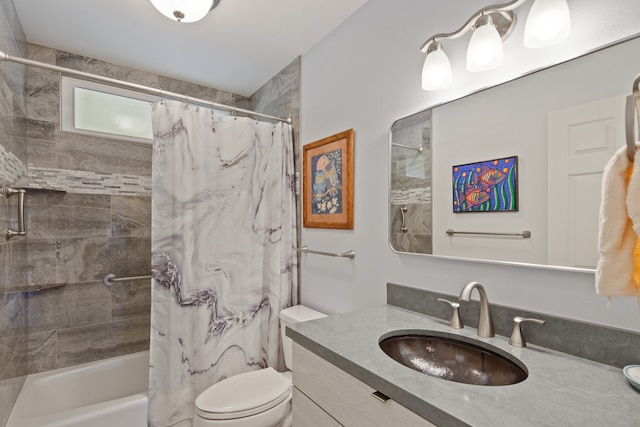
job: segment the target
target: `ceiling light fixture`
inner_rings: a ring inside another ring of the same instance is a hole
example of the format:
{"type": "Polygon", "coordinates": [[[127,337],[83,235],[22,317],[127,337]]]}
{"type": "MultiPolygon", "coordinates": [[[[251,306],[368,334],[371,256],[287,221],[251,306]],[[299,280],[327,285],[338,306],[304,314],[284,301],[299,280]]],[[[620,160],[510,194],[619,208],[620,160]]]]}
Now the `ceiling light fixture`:
{"type": "Polygon", "coordinates": [[[149,0],[155,8],[165,16],[175,21],[185,23],[189,23],[198,21],[202,19],[221,2],[220,0],[149,0]]]}
{"type": "MultiPolygon", "coordinates": [[[[421,47],[421,51],[427,54],[422,71],[422,86],[424,90],[437,90],[448,86],[452,80],[451,66],[439,40],[459,38],[471,30],[473,31],[467,50],[467,70],[473,72],[485,71],[497,67],[503,60],[503,41],[507,39],[513,30],[516,22],[515,10],[529,0],[514,0],[502,5],[487,6],[475,13],[464,25],[454,32],[437,34],[429,38],[421,47]]],[[[546,47],[564,40],[570,34],[570,14],[566,0],[534,0],[526,21],[524,33],[524,46],[530,48],[546,47]]]]}

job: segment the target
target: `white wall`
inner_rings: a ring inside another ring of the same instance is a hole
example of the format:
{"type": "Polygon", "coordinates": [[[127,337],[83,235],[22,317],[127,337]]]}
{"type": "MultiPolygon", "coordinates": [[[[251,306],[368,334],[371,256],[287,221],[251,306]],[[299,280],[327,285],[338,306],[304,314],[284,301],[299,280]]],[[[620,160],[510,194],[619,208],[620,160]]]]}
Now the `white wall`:
{"type": "Polygon", "coordinates": [[[350,128],[355,129],[355,230],[302,229],[302,243],[313,249],[336,252],[352,249],[357,253],[354,261],[308,254],[302,257],[302,303],[328,313],[343,312],[385,302],[386,282],[392,282],[455,294],[469,281],[478,280],[486,286],[491,302],[634,330],[640,331],[640,313],[634,298],[616,299],[608,311],[606,298],[595,296],[593,274],[442,259],[419,255],[395,254],[388,246],[388,135],[391,124],[397,119],[427,107],[531,70],[565,59],[638,32],[640,19],[640,3],[636,0],[616,0],[615,5],[623,10],[614,13],[608,10],[614,2],[603,0],[569,0],[572,16],[572,36],[562,45],[540,51],[531,51],[521,47],[520,26],[505,44],[505,62],[497,71],[469,76],[463,69],[462,62],[468,36],[445,45],[453,64],[455,81],[451,88],[438,92],[423,92],[420,87],[420,74],[424,56],[418,49],[429,36],[458,28],[477,10],[491,1],[370,0],[357,13],[302,57],[302,109],[301,141],[306,144],[350,128]],[[595,20],[602,27],[594,28],[595,20]]]}
{"type": "MultiPolygon", "coordinates": [[[[634,39],[546,70],[435,108],[432,121],[433,179],[433,197],[435,201],[433,215],[433,245],[435,254],[462,257],[471,257],[540,264],[547,264],[548,257],[547,196],[548,157],[547,140],[547,116],[549,112],[617,96],[622,114],[619,121],[624,122],[625,97],[630,91],[630,83],[640,71],[640,39],[634,39]],[[507,213],[475,214],[457,214],[452,211],[451,166],[518,155],[519,211],[507,213]],[[531,238],[451,238],[443,232],[447,229],[504,232],[532,231],[531,238]],[[486,224],[488,216],[494,221],[486,224]]],[[[593,186],[593,194],[589,198],[593,203],[589,218],[593,217],[593,223],[585,223],[581,234],[584,239],[596,242],[598,230],[599,186],[593,186]]],[[[624,129],[624,124],[615,131],[617,147],[625,146],[624,129]]],[[[595,243],[592,249],[592,263],[580,265],[587,268],[595,268],[598,256],[595,243]]],[[[610,151],[605,151],[600,168],[604,168],[611,155],[610,151]]],[[[550,243],[558,247],[558,234],[549,236],[550,243]]],[[[553,205],[552,215],[559,216],[559,207],[553,205]]]]}

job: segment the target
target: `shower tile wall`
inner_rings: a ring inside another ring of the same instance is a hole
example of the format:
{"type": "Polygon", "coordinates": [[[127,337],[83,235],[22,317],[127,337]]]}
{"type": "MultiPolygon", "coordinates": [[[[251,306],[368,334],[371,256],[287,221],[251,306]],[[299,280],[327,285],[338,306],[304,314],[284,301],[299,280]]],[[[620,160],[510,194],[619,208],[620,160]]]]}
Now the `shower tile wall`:
{"type": "MultiPolygon", "coordinates": [[[[4,425],[27,375],[27,320],[23,293],[5,292],[9,288],[26,283],[26,258],[27,244],[25,238],[17,238],[8,242],[1,236],[0,244],[0,425],[4,425]]],[[[26,148],[23,124],[25,115],[24,92],[24,67],[14,64],[1,63],[0,68],[0,186],[11,185],[23,185],[26,179],[26,148]]],[[[0,0],[0,50],[11,55],[24,55],[26,51],[25,38],[12,1],[8,0],[0,0]]],[[[7,199],[0,196],[0,230],[16,227],[17,207],[15,197],[7,199]]]]}
{"type": "MultiPolygon", "coordinates": [[[[29,233],[28,275],[30,284],[66,283],[64,287],[28,294],[27,301],[29,312],[29,372],[38,372],[146,349],[149,345],[150,281],[122,282],[108,288],[101,282],[106,274],[111,273],[121,276],[147,275],[150,271],[151,144],[126,142],[61,132],[59,122],[59,76],[55,73],[28,66],[26,83],[28,110],[27,127],[30,187],[61,189],[68,193],[36,193],[28,195],[27,226],[29,233]]],[[[249,109],[251,100],[228,93],[40,46],[29,44],[27,54],[31,59],[209,100],[220,103],[249,109]]]]}

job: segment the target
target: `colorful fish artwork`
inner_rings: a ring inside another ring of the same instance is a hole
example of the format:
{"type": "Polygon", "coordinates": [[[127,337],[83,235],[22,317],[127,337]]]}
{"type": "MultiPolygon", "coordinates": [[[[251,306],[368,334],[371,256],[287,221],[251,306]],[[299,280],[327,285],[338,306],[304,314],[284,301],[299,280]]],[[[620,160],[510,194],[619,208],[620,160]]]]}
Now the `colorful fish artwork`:
{"type": "Polygon", "coordinates": [[[518,211],[517,194],[517,156],[503,158],[474,163],[453,166],[453,212],[483,212],[518,211]]]}

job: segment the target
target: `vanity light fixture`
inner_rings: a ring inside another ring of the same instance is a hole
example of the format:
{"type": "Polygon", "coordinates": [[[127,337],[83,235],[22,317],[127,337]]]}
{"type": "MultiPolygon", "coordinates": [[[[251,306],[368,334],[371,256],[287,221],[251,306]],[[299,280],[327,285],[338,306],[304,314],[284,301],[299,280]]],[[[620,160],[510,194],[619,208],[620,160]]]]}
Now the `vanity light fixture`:
{"type": "Polygon", "coordinates": [[[484,14],[476,20],[475,28],[470,39],[467,52],[467,67],[468,71],[475,72],[485,71],[496,67],[502,63],[503,59],[503,52],[502,39],[496,27],[490,14],[484,14]]]}
{"type": "MultiPolygon", "coordinates": [[[[475,13],[464,25],[454,32],[437,34],[429,38],[421,47],[421,51],[427,54],[422,71],[422,86],[424,90],[437,90],[448,86],[452,80],[451,66],[440,40],[459,38],[471,30],[473,31],[467,50],[467,69],[471,72],[482,72],[496,67],[503,61],[503,49],[502,42],[507,39],[513,30],[516,22],[515,10],[529,0],[514,0],[505,4],[488,6],[475,13]]],[[[530,48],[546,47],[564,40],[570,34],[570,14],[566,0],[534,0],[526,21],[524,33],[524,46],[530,48]]]]}
{"type": "Polygon", "coordinates": [[[440,42],[435,42],[430,44],[424,64],[422,72],[422,86],[424,90],[436,90],[448,86],[452,80],[452,75],[451,64],[446,54],[442,49],[440,42]]]}
{"type": "Polygon", "coordinates": [[[189,23],[198,21],[202,19],[221,2],[219,0],[149,0],[155,8],[165,16],[177,22],[189,23]]]}

